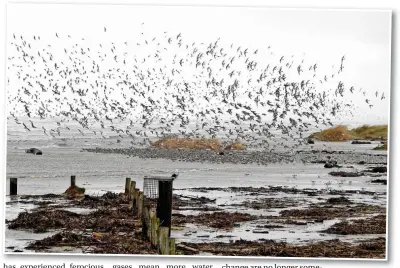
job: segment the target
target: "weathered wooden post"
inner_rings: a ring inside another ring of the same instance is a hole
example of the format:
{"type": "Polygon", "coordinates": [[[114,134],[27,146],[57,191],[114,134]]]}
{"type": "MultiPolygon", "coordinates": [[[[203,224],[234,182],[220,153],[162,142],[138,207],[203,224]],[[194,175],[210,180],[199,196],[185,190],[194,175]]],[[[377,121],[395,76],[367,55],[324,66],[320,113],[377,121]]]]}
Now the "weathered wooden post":
{"type": "Polygon", "coordinates": [[[170,236],[171,232],[172,207],[172,195],[173,183],[173,179],[169,180],[167,180],[159,181],[159,196],[157,202],[157,216],[160,220],[160,226],[169,228],[169,232],[168,236],[170,236]]]}
{"type": "Polygon", "coordinates": [[[169,237],[169,231],[168,227],[160,227],[159,230],[159,250],[162,256],[163,255],[169,255],[169,242],[170,244],[169,237]]]}
{"type": "Polygon", "coordinates": [[[137,215],[140,220],[142,217],[144,206],[144,194],[143,192],[139,192],[138,198],[138,202],[137,205],[138,211],[137,215]]]}
{"type": "Polygon", "coordinates": [[[11,196],[16,195],[17,195],[17,185],[18,179],[16,178],[10,178],[10,194],[11,196]]]}
{"type": "Polygon", "coordinates": [[[176,255],[176,249],[175,238],[169,238],[169,255],[176,255]]]}
{"type": "Polygon", "coordinates": [[[76,186],[76,177],[77,176],[73,175],[71,177],[71,185],[69,186],[74,187],[76,186]]]}
{"type": "Polygon", "coordinates": [[[129,198],[130,210],[131,208],[133,212],[134,211],[135,203],[135,191],[136,181],[131,181],[130,185],[129,198]]]}
{"type": "Polygon", "coordinates": [[[152,245],[158,248],[158,241],[159,241],[158,237],[159,233],[160,221],[156,216],[154,213],[152,216],[151,214],[150,223],[151,229],[150,233],[151,237],[150,238],[152,245]]]}
{"type": "Polygon", "coordinates": [[[148,228],[151,223],[150,220],[150,207],[148,206],[144,206],[143,208],[143,212],[140,217],[142,222],[142,233],[145,237],[150,238],[150,235],[149,230],[152,230],[148,228]]]}
{"type": "Polygon", "coordinates": [[[130,186],[131,182],[131,178],[126,177],[128,178],[126,178],[125,187],[125,195],[129,195],[130,186]]]}

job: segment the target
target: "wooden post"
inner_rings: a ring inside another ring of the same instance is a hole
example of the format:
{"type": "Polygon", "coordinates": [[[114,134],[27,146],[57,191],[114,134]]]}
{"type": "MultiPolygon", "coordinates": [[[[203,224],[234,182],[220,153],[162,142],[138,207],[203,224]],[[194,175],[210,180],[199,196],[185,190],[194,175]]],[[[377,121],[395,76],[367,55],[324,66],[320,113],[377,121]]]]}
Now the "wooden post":
{"type": "Polygon", "coordinates": [[[169,232],[169,228],[167,227],[160,227],[159,230],[159,251],[161,255],[168,255],[169,253],[169,236],[168,238],[169,232]]]}
{"type": "Polygon", "coordinates": [[[76,177],[77,176],[73,175],[71,177],[71,185],[69,186],[74,187],[76,186],[76,177]]]}
{"type": "Polygon", "coordinates": [[[136,186],[136,181],[131,181],[130,186],[130,190],[131,196],[133,196],[134,190],[136,186]]]}
{"type": "Polygon", "coordinates": [[[151,230],[150,235],[151,235],[150,239],[151,243],[154,247],[158,248],[158,234],[160,222],[158,218],[157,218],[155,214],[154,213],[151,217],[151,230]]]}
{"type": "MultiPolygon", "coordinates": [[[[148,224],[150,224],[150,208],[147,206],[143,208],[143,213],[139,219],[142,219],[142,233],[145,237],[149,238],[149,232],[148,234],[149,228],[148,224]]],[[[139,214],[138,215],[139,217],[139,214]]]]}
{"type": "Polygon", "coordinates": [[[169,238],[169,255],[176,255],[175,239],[176,238],[169,238]]]}
{"type": "Polygon", "coordinates": [[[18,182],[17,178],[10,178],[10,194],[11,196],[16,195],[17,195],[17,183],[18,185],[17,181],[18,182]]]}
{"type": "Polygon", "coordinates": [[[144,194],[143,192],[139,192],[137,207],[138,205],[138,217],[139,219],[142,218],[143,209],[144,205],[144,194]]]}
{"type": "Polygon", "coordinates": [[[129,198],[130,202],[129,205],[130,203],[130,208],[133,212],[135,209],[135,193],[136,195],[135,189],[136,183],[135,181],[131,181],[130,190],[129,198]]]}
{"type": "MultiPolygon", "coordinates": [[[[171,181],[159,181],[159,197],[157,203],[157,216],[160,220],[160,226],[165,227],[169,227],[167,228],[171,229],[172,207],[172,196],[173,182],[171,181]]],[[[171,230],[169,230],[169,235],[168,235],[170,238],[171,230]]]]}
{"type": "Polygon", "coordinates": [[[137,188],[135,188],[134,193],[134,198],[136,201],[136,209],[138,209],[138,204],[140,192],[141,191],[137,188]]]}
{"type": "Polygon", "coordinates": [[[131,182],[131,178],[126,177],[128,178],[126,178],[125,187],[125,195],[129,195],[130,186],[131,182]]]}
{"type": "Polygon", "coordinates": [[[137,214],[138,210],[138,204],[139,196],[140,192],[139,194],[139,189],[135,188],[134,187],[133,194],[133,211],[136,211],[137,214]]]}
{"type": "Polygon", "coordinates": [[[139,189],[135,188],[133,190],[133,208],[136,212],[136,214],[138,210],[139,194],[140,194],[139,191],[140,193],[139,189]]]}

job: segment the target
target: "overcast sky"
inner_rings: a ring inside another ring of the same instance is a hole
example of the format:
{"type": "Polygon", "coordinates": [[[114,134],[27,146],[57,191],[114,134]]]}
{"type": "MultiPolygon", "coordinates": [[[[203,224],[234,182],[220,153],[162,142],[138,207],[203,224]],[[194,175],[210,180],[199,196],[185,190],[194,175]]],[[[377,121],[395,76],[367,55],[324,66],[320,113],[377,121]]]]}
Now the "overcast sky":
{"type": "MultiPolygon", "coordinates": [[[[390,86],[390,51],[391,29],[391,13],[386,11],[325,10],[246,8],[153,6],[119,5],[9,4],[7,12],[7,37],[9,42],[13,34],[33,37],[38,35],[49,43],[57,42],[55,35],[64,36],[70,35],[76,38],[84,38],[89,45],[96,46],[100,43],[112,43],[135,42],[143,31],[149,37],[162,35],[165,31],[172,35],[181,33],[187,42],[211,42],[221,37],[221,43],[228,45],[232,43],[255,49],[265,49],[269,46],[278,55],[292,55],[304,57],[311,62],[317,62],[321,68],[331,68],[333,64],[339,67],[341,57],[346,54],[345,69],[341,77],[346,85],[354,85],[357,89],[361,88],[371,95],[377,91],[385,93],[386,100],[374,102],[375,106],[371,110],[365,104],[354,120],[358,122],[379,122],[386,123],[388,115],[388,105],[390,86]],[[106,26],[107,32],[103,32],[106,26]]],[[[355,98],[355,102],[364,102],[365,99],[355,98]]]]}

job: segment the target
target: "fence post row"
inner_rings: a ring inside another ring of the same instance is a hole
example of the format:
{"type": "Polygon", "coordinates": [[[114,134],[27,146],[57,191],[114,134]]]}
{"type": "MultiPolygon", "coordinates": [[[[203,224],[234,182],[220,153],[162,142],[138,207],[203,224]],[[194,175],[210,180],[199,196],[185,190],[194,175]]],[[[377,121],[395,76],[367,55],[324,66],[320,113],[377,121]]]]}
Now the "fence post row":
{"type": "MultiPolygon", "coordinates": [[[[125,194],[128,196],[129,204],[132,210],[137,213],[137,218],[142,222],[142,234],[147,237],[153,246],[157,248],[160,254],[165,255],[175,255],[175,238],[170,238],[171,232],[172,204],[172,194],[174,177],[145,177],[144,192],[143,192],[136,188],[136,182],[131,180],[131,178],[126,178],[125,183],[125,194]],[[155,206],[151,207],[153,202],[155,201],[155,206]],[[148,186],[151,188],[149,192],[148,186]],[[146,180],[148,184],[146,186],[146,180]]],[[[10,195],[17,195],[17,188],[18,178],[10,178],[10,195]]],[[[72,174],[70,182],[71,182],[71,187],[76,187],[76,176],[72,174]]]]}
{"type": "Polygon", "coordinates": [[[160,254],[165,255],[175,255],[175,239],[171,238],[172,199],[173,177],[145,177],[143,191],[136,188],[136,182],[126,178],[125,190],[129,197],[131,209],[135,212],[142,225],[142,233],[150,242],[153,246],[157,248],[160,254]]]}

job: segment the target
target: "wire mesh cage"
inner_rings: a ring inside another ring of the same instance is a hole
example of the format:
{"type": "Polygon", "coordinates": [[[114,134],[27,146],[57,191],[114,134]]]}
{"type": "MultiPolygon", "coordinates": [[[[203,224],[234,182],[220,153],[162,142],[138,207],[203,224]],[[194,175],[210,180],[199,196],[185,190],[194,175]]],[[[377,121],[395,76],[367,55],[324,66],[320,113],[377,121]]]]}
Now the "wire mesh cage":
{"type": "Polygon", "coordinates": [[[173,175],[171,176],[145,176],[144,179],[144,184],[143,188],[144,196],[144,206],[148,206],[153,210],[155,211],[157,207],[157,203],[160,195],[160,187],[162,187],[164,181],[165,182],[171,182],[178,177],[173,175]]]}

